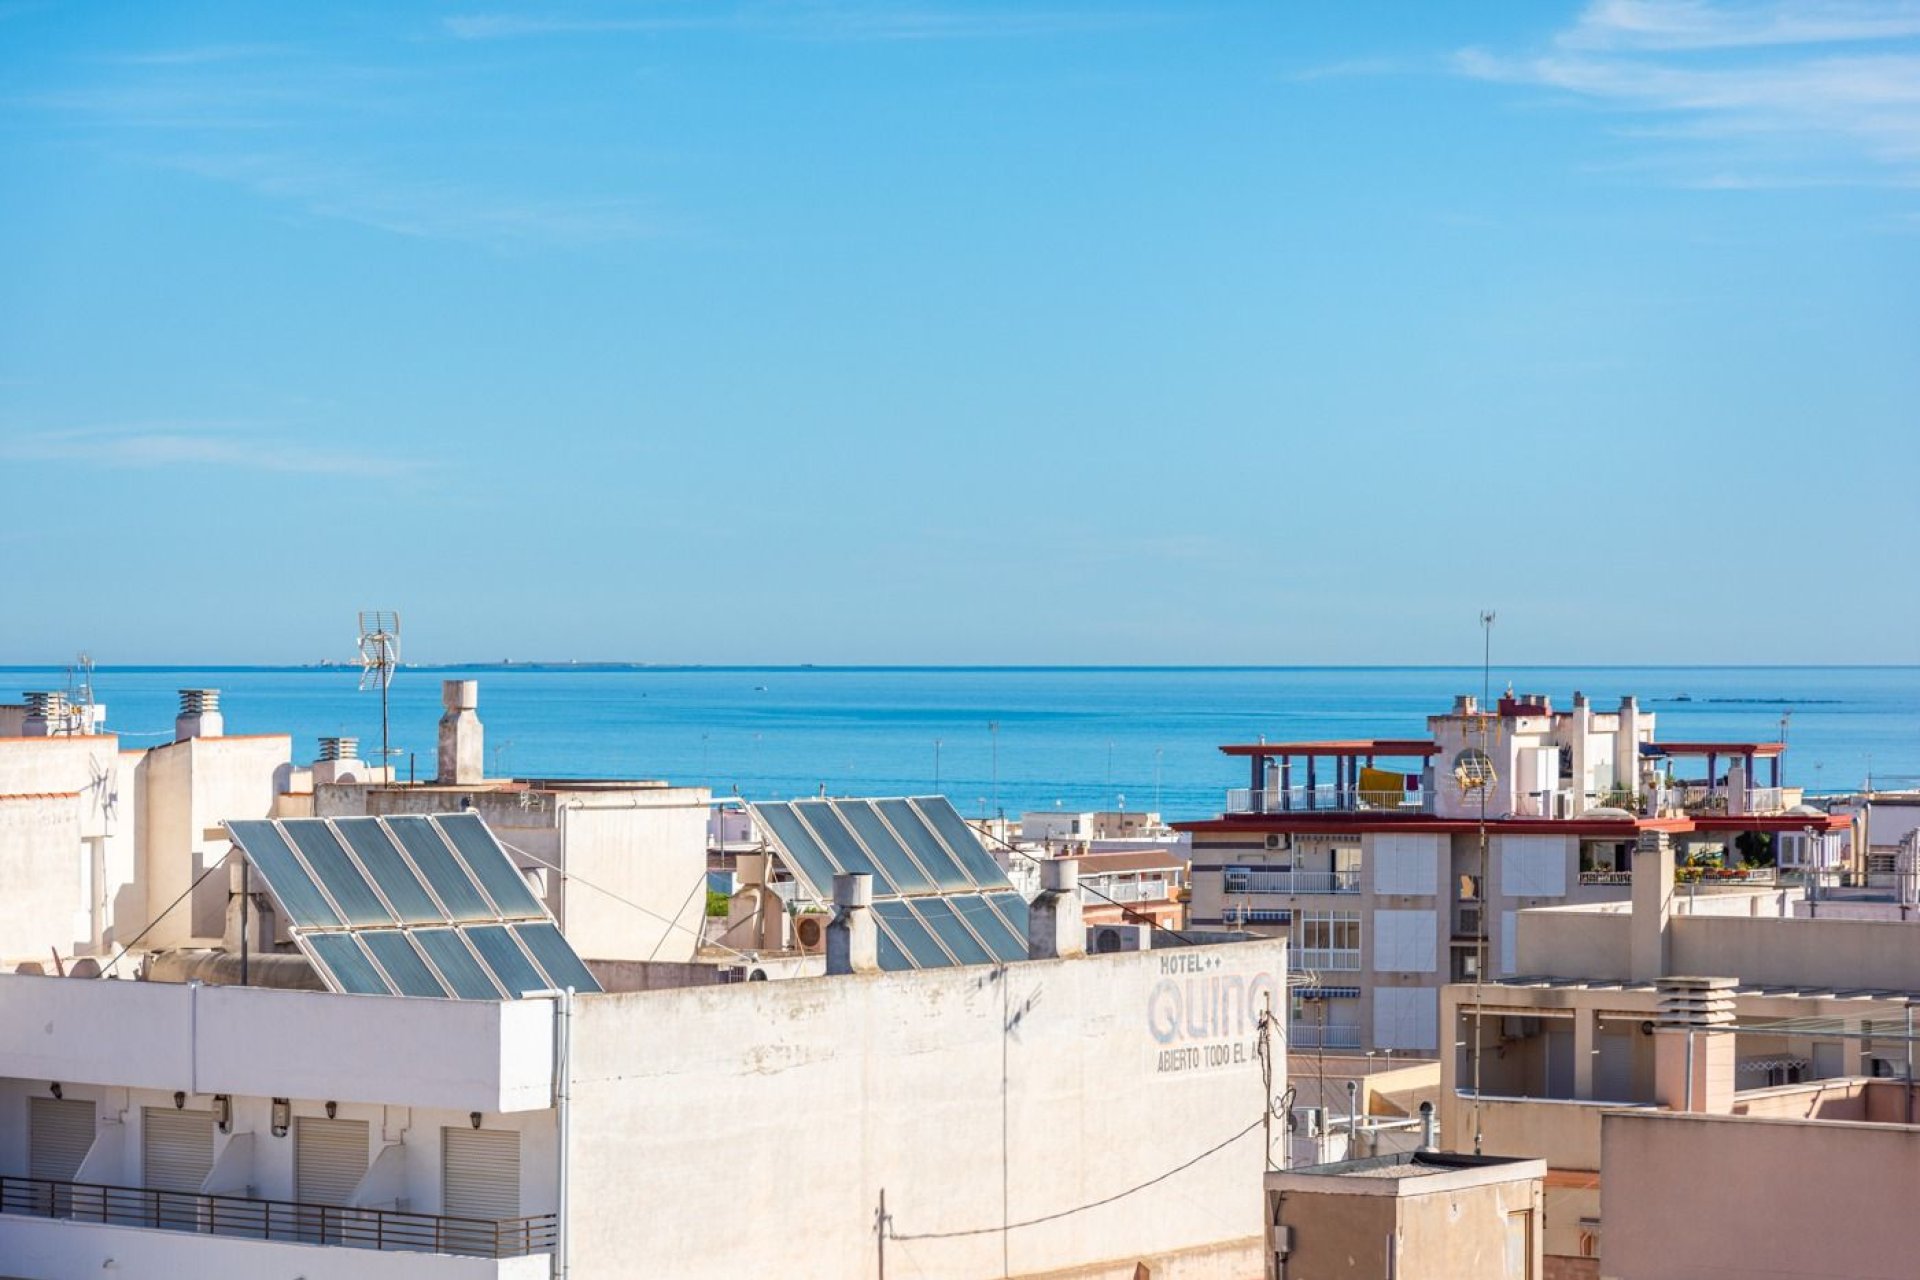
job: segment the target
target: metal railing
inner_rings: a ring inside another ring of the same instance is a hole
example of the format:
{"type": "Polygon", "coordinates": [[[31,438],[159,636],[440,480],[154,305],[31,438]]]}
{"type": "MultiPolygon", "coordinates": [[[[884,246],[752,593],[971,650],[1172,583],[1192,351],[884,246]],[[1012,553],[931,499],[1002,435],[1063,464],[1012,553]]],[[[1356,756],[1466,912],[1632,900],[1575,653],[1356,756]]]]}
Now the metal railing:
{"type": "Polygon", "coordinates": [[[1324,784],[1310,787],[1235,788],[1227,792],[1225,809],[1227,813],[1272,813],[1314,811],[1386,811],[1425,812],[1426,794],[1420,789],[1408,790],[1346,787],[1324,784]]]}
{"type": "Polygon", "coordinates": [[[1243,873],[1228,873],[1223,880],[1223,893],[1229,897],[1250,893],[1286,895],[1308,893],[1351,894],[1361,892],[1360,874],[1359,870],[1316,871],[1304,870],[1259,870],[1243,873]]]}
{"type": "Polygon", "coordinates": [[[1339,1048],[1356,1049],[1361,1046],[1361,1028],[1357,1026],[1329,1025],[1323,1026],[1307,1021],[1294,1021],[1289,1024],[1288,1034],[1290,1046],[1295,1049],[1318,1048],[1335,1049],[1339,1048]]]}
{"type": "Polygon", "coordinates": [[[558,1232],[555,1214],[496,1220],[432,1215],[380,1209],[342,1207],[0,1175],[0,1213],[268,1240],[336,1245],[378,1250],[406,1250],[491,1258],[517,1257],[552,1250],[558,1232]]]}
{"type": "Polygon", "coordinates": [[[1165,878],[1105,881],[1095,877],[1086,877],[1081,884],[1081,895],[1083,902],[1093,902],[1102,899],[1117,902],[1141,902],[1170,900],[1173,889],[1165,878]]]}
{"type": "Polygon", "coordinates": [[[1289,969],[1293,972],[1357,971],[1361,969],[1361,951],[1357,948],[1294,948],[1289,951],[1289,969]]]}

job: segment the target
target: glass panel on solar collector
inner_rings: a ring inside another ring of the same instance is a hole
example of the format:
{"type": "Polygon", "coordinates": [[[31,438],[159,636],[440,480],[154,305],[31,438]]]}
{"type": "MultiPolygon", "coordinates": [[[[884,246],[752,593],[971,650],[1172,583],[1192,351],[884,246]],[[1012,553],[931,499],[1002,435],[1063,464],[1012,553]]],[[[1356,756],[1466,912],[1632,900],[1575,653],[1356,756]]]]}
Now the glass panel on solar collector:
{"type": "Polygon", "coordinates": [[[475,925],[463,930],[466,938],[511,997],[519,999],[525,992],[549,988],[549,982],[520,949],[504,925],[475,925]]]}
{"type": "Polygon", "coordinates": [[[876,960],[881,970],[885,972],[911,971],[918,968],[884,925],[876,931],[876,960]]]}
{"type": "Polygon", "coordinates": [[[929,873],[938,889],[945,891],[961,891],[974,887],[972,879],[940,841],[909,802],[903,799],[883,799],[874,802],[875,807],[907,845],[923,868],[929,873]]]}
{"type": "Polygon", "coordinates": [[[1028,958],[1028,945],[1024,934],[1017,934],[994,908],[987,896],[974,895],[966,898],[953,898],[956,908],[964,913],[967,921],[999,959],[1006,961],[1028,958]]]}
{"type": "Polygon", "coordinates": [[[950,898],[934,896],[908,900],[947,949],[963,964],[992,964],[998,959],[963,923],[958,911],[965,904],[974,903],[985,904],[975,895],[950,898]]]}
{"type": "Polygon", "coordinates": [[[545,915],[544,907],[531,891],[526,880],[493,835],[476,814],[465,813],[442,816],[437,821],[503,915],[511,917],[530,916],[538,918],[545,915]]]}
{"type": "Polygon", "coordinates": [[[417,817],[389,817],[387,824],[428,884],[456,921],[495,919],[498,914],[462,868],[460,861],[428,819],[417,817]]]}
{"type": "Polygon", "coordinates": [[[405,933],[398,930],[371,930],[356,935],[387,975],[393,987],[402,995],[444,998],[448,993],[445,986],[421,957],[405,933]]]}
{"type": "Polygon", "coordinates": [[[912,967],[925,968],[947,967],[953,964],[953,959],[939,945],[930,931],[909,906],[907,900],[895,898],[875,902],[873,909],[883,927],[895,936],[910,959],[912,967]]]}
{"type": "Polygon", "coordinates": [[[577,992],[597,992],[602,989],[591,972],[554,925],[544,924],[513,924],[511,931],[545,972],[552,987],[556,989],[572,988],[577,992]]]}
{"type": "Polygon", "coordinates": [[[873,876],[872,891],[875,896],[892,895],[897,891],[890,879],[858,841],[837,813],[837,802],[827,801],[796,802],[791,808],[818,836],[840,871],[850,873],[865,873],[873,876]]]}
{"type": "Polygon", "coordinates": [[[348,925],[375,925],[396,923],[392,913],[381,901],[335,835],[322,821],[295,821],[285,823],[284,830],[303,856],[307,864],[338,906],[348,925]]]}
{"type": "Polygon", "coordinates": [[[1007,891],[987,894],[985,899],[994,906],[1015,940],[1015,944],[1021,956],[1026,956],[1030,929],[1028,904],[1017,892],[1007,891]]]}
{"type": "Polygon", "coordinates": [[[413,931],[413,938],[437,968],[457,997],[464,999],[497,1000],[502,994],[488,973],[454,929],[422,929],[413,931]]]}
{"type": "Polygon", "coordinates": [[[767,803],[753,806],[754,813],[766,826],[777,842],[786,852],[790,870],[822,901],[831,901],[832,879],[836,869],[835,865],[811,834],[795,817],[790,806],[783,803],[767,803]]]}
{"type": "Polygon", "coordinates": [[[226,826],[256,872],[266,880],[265,887],[285,910],[289,924],[298,927],[327,927],[342,924],[341,920],[271,820],[231,821],[226,826]]]}
{"type": "Polygon", "coordinates": [[[358,858],[361,865],[403,921],[407,923],[443,923],[449,918],[422,885],[418,876],[375,818],[337,818],[333,824],[358,858]]]}
{"type": "Polygon", "coordinates": [[[983,845],[979,833],[964,821],[945,797],[921,797],[911,801],[951,849],[977,885],[984,889],[1011,888],[1011,881],[983,845]]]}
{"type": "Polygon", "coordinates": [[[306,935],[305,940],[325,968],[332,973],[340,990],[344,993],[390,995],[394,992],[350,933],[316,933],[306,935]]]}
{"type": "Polygon", "coordinates": [[[934,893],[940,887],[918,864],[907,849],[868,802],[854,800],[839,801],[839,813],[883,868],[898,894],[934,893]]]}

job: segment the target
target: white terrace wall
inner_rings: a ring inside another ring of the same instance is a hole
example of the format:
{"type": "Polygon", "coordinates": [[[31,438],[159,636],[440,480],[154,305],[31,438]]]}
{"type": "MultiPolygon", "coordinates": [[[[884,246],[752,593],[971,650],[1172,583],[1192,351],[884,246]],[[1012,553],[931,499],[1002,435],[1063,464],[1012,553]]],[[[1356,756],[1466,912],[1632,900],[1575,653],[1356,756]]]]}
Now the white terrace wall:
{"type": "MultiPolygon", "coordinates": [[[[1260,1275],[1263,1084],[1256,1021],[1266,999],[1283,1018],[1285,945],[1266,941],[1059,961],[589,997],[577,1001],[572,1055],[571,1264],[577,1280],[648,1274],[840,1279],[877,1273],[875,1214],[883,1190],[898,1240],[888,1246],[888,1267],[923,1277],[1040,1276],[1103,1262],[1073,1275],[1133,1277],[1135,1261],[1149,1261],[1155,1279],[1260,1275]]],[[[1285,1090],[1283,1060],[1270,1089],[1285,1090]]]]}

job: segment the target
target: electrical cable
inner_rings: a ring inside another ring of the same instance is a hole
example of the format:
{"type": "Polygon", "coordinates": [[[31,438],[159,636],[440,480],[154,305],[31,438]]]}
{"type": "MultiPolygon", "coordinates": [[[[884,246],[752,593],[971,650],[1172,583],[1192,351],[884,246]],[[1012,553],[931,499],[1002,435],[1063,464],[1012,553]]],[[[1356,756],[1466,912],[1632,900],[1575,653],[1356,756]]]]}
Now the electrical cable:
{"type": "Polygon", "coordinates": [[[576,881],[673,928],[693,935],[704,945],[712,946],[750,963],[754,958],[747,953],[720,943],[707,942],[703,930],[695,930],[593,882],[575,872],[565,870],[541,857],[499,838],[496,831],[495,836],[502,846],[564,876],[571,881],[576,881]]]}
{"type": "Polygon", "coordinates": [[[1010,1224],[999,1224],[988,1227],[950,1231],[900,1234],[894,1233],[888,1223],[888,1239],[906,1241],[947,1239],[987,1235],[1044,1224],[1110,1204],[1156,1185],[1188,1169],[1239,1141],[1263,1125],[1268,1117],[1264,1115],[1230,1137],[1181,1164],[1139,1184],[1101,1199],[1071,1208],[1010,1224]]]}
{"type": "Polygon", "coordinates": [[[225,864],[232,855],[231,848],[228,853],[201,873],[172,903],[161,912],[138,934],[123,947],[119,952],[102,970],[102,976],[110,972],[131,950],[144,937],[167,915],[189,897],[202,881],[225,864]]]}

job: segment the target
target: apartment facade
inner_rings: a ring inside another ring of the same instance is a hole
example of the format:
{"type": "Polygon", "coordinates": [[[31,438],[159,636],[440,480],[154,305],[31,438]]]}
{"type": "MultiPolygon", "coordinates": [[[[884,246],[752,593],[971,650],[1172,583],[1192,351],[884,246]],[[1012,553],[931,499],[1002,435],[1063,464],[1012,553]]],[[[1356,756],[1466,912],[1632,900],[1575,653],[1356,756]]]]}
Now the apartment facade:
{"type": "Polygon", "coordinates": [[[1789,837],[1844,845],[1849,824],[1799,806],[1799,793],[1774,785],[1784,745],[1766,742],[1660,743],[1653,714],[1629,698],[1604,713],[1576,693],[1570,709],[1558,712],[1544,695],[1508,695],[1487,710],[1465,695],[1445,714],[1429,718],[1426,738],[1234,744],[1220,750],[1248,768],[1248,786],[1230,791],[1218,818],[1177,825],[1193,838],[1190,920],[1195,927],[1232,927],[1290,937],[1298,983],[1290,1016],[1293,1046],[1435,1053],[1440,1045],[1440,988],[1448,983],[1516,973],[1515,932],[1519,912],[1553,904],[1623,900],[1640,832],[1659,829],[1714,865],[1707,893],[1772,875],[1738,869],[1747,855],[1789,837]]]}

